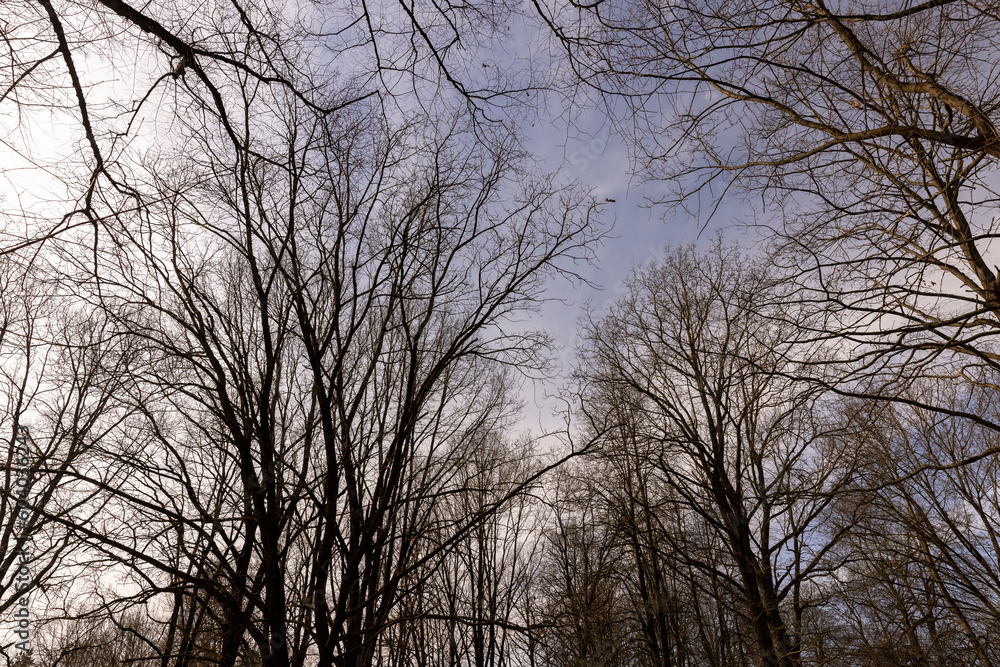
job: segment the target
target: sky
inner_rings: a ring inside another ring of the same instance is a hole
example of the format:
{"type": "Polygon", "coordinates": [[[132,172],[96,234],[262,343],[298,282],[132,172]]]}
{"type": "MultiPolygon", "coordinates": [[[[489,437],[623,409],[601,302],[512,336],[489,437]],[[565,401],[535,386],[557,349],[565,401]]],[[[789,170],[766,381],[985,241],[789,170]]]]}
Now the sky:
{"type": "MultiPolygon", "coordinates": [[[[578,267],[585,283],[554,282],[550,287],[549,300],[535,320],[524,324],[546,330],[554,340],[555,376],[547,381],[526,381],[523,427],[537,433],[561,424],[552,412],[561,404],[551,396],[564,384],[573,365],[579,337],[578,321],[586,308],[599,315],[622,293],[622,282],[632,269],[659,260],[670,246],[707,243],[719,229],[729,226],[744,213],[738,202],[727,202],[709,222],[680,210],[648,204],[664,187],[633,174],[627,141],[596,102],[569,106],[566,99],[553,94],[532,98],[519,113],[523,143],[544,172],[559,173],[560,183],[577,183],[603,205],[603,222],[611,228],[592,265],[578,267]]],[[[0,111],[0,129],[9,145],[0,147],[0,159],[6,167],[0,186],[3,209],[10,210],[12,201],[25,201],[24,209],[65,213],[67,193],[80,184],[63,185],[31,169],[10,171],[12,164],[30,165],[12,154],[12,145],[29,146],[44,163],[57,164],[76,147],[77,152],[87,150],[72,110],[49,118],[43,113],[20,116],[9,102],[0,111]]],[[[509,17],[507,34],[485,36],[481,44],[467,38],[466,68],[461,73],[493,85],[509,71],[512,82],[531,70],[543,78],[558,56],[543,30],[529,15],[509,17]]],[[[106,112],[108,99],[132,100],[139,96],[169,63],[164,57],[139,44],[133,60],[108,67],[101,51],[79,60],[91,107],[106,112]]],[[[169,80],[147,104],[147,120],[131,129],[130,149],[137,154],[169,144],[149,137],[158,132],[156,116],[170,117],[172,100],[169,80]]],[[[363,64],[349,58],[332,63],[347,68],[363,64]]],[[[165,131],[169,134],[178,131],[177,125],[167,122],[165,131]]],[[[403,76],[395,84],[405,87],[414,83],[403,76]]],[[[434,81],[427,79],[428,90],[433,90],[434,81]]],[[[389,44],[405,50],[408,44],[389,44]]],[[[58,62],[49,64],[58,71],[58,62]]]]}
{"type": "Polygon", "coordinates": [[[593,285],[558,282],[552,285],[550,295],[554,299],[544,307],[536,324],[553,336],[557,354],[556,377],[546,382],[526,383],[523,427],[538,433],[556,429],[563,423],[555,412],[563,405],[552,394],[564,385],[573,366],[580,333],[580,318],[586,309],[597,315],[605,311],[623,292],[623,282],[633,270],[660,261],[671,247],[692,244],[702,248],[721,232],[728,239],[748,241],[737,225],[746,212],[745,206],[735,198],[725,200],[710,221],[679,209],[649,202],[664,192],[664,185],[650,182],[633,172],[627,141],[604,112],[595,106],[571,115],[554,113],[548,121],[538,121],[529,131],[527,146],[546,169],[559,172],[563,179],[577,181],[584,190],[592,190],[595,201],[604,203],[604,221],[610,228],[610,234],[598,250],[594,264],[582,268],[581,275],[593,285]]]}

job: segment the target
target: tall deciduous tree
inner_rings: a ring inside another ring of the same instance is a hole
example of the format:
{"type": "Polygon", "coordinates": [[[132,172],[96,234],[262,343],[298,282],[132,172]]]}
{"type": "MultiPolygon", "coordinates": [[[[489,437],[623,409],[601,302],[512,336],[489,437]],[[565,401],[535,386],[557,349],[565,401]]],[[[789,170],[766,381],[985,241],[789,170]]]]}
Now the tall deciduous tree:
{"type": "Polygon", "coordinates": [[[700,255],[689,249],[675,250],[660,264],[637,272],[627,281],[624,295],[604,316],[590,321],[578,371],[584,412],[601,438],[602,453],[610,458],[633,459],[643,474],[637,481],[647,487],[637,494],[667,527],[673,520],[669,508],[679,511],[691,530],[713,535],[703,555],[675,530],[661,530],[660,535],[677,540],[676,557],[737,592],[762,665],[796,665],[807,648],[802,645],[800,623],[809,583],[838,565],[827,556],[843,532],[820,530],[819,521],[827,512],[836,492],[851,476],[851,456],[830,439],[832,420],[806,386],[794,379],[793,349],[800,345],[801,330],[789,322],[789,309],[764,267],[717,246],[714,252],[700,255]]]}
{"type": "Polygon", "coordinates": [[[82,281],[80,296],[107,316],[135,352],[123,382],[133,409],[141,415],[129,441],[107,450],[108,467],[83,478],[122,511],[96,525],[81,518],[68,524],[147,580],[135,602],[162,592],[212,602],[223,635],[220,664],[234,665],[247,639],[265,665],[301,665],[313,654],[322,666],[377,663],[406,575],[444,554],[535,481],[541,470],[526,464],[503,492],[483,504],[452,499],[482,493],[462,482],[470,461],[487,455],[488,433],[503,429],[514,413],[516,373],[544,367],[546,335],[525,329],[517,319],[539,305],[547,281],[589,258],[597,233],[588,206],[518,168],[519,153],[508,135],[475,146],[459,119],[444,127],[391,122],[378,104],[333,116],[319,114],[293,96],[271,96],[251,79],[244,91],[244,144],[237,147],[213,126],[198,135],[201,156],[180,170],[151,173],[146,207],[107,226],[109,242],[92,258],[63,256],[82,281]],[[443,527],[433,523],[442,503],[468,510],[443,527]],[[433,529],[438,546],[427,551],[427,532],[433,529]]]}

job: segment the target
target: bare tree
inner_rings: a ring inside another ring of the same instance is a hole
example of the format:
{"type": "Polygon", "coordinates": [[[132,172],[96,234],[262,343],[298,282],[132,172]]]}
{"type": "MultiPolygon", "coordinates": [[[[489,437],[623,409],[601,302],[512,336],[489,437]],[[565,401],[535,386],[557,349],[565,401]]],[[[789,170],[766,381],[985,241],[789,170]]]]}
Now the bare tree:
{"type": "Polygon", "coordinates": [[[675,186],[674,201],[714,210],[724,193],[742,190],[761,203],[753,219],[776,235],[780,246],[773,260],[802,282],[801,298],[829,310],[816,335],[847,338],[840,352],[853,360],[854,381],[840,386],[841,391],[890,399],[901,395],[910,379],[922,373],[971,372],[977,382],[995,383],[998,278],[994,260],[998,201],[992,172],[1000,155],[996,118],[1000,98],[995,51],[1000,35],[1000,18],[991,4],[956,0],[896,3],[778,2],[694,0],[637,3],[612,1],[578,4],[536,3],[568,54],[576,79],[632,113],[622,122],[634,131],[636,158],[646,174],[675,186]]]}
{"type": "Polygon", "coordinates": [[[486,0],[474,4],[406,1],[376,6],[363,2],[270,4],[252,1],[197,3],[152,2],[138,5],[120,0],[100,0],[96,3],[13,0],[0,9],[0,67],[10,75],[0,89],[0,112],[10,133],[4,143],[4,176],[18,200],[6,203],[3,249],[36,243],[81,226],[93,230],[92,246],[96,253],[105,221],[143,207],[142,190],[133,186],[142,173],[136,167],[150,147],[159,148],[177,133],[183,145],[186,125],[206,116],[219,123],[231,143],[248,148],[240,121],[240,86],[250,80],[278,95],[286,93],[313,112],[331,116],[361,100],[378,98],[395,114],[438,113],[441,106],[460,107],[479,120],[497,117],[536,87],[528,58],[483,67],[475,47],[507,38],[512,10],[506,3],[486,0]],[[39,181],[53,181],[56,200],[38,190],[39,181]]]}
{"type": "Polygon", "coordinates": [[[628,596],[631,620],[640,639],[634,662],[662,667],[681,667],[699,664],[727,665],[746,664],[744,630],[739,614],[730,611],[742,607],[739,593],[711,574],[715,568],[725,568],[725,545],[699,522],[697,516],[685,509],[683,500],[658,472],[644,435],[637,430],[637,421],[626,417],[627,407],[620,403],[616,406],[615,431],[579,472],[602,504],[607,536],[621,553],[617,577],[624,592],[628,596]]]}
{"type": "Polygon", "coordinates": [[[494,667],[524,664],[527,647],[537,630],[529,611],[529,596],[537,594],[532,585],[540,550],[541,532],[544,519],[539,500],[533,493],[523,493],[504,504],[499,512],[490,509],[527,476],[538,454],[524,441],[507,442],[500,433],[486,433],[487,442],[466,462],[458,492],[435,509],[434,522],[423,538],[419,553],[432,554],[450,539],[455,522],[466,522],[470,516],[485,513],[488,518],[474,526],[465,536],[407,576],[400,585],[401,601],[395,613],[387,642],[391,650],[387,663],[398,667],[465,664],[477,667],[494,667]]]}
{"type": "Polygon", "coordinates": [[[151,646],[145,641],[151,630],[149,620],[136,614],[110,618],[101,614],[94,616],[84,616],[70,624],[63,624],[59,631],[54,633],[47,646],[42,646],[36,651],[38,664],[47,664],[53,667],[123,667],[127,665],[150,667],[154,665],[155,646],[151,646]]]}
{"type": "MultiPolygon", "coordinates": [[[[836,492],[850,476],[851,453],[835,446],[830,436],[834,423],[807,387],[795,380],[791,349],[802,343],[787,304],[764,268],[717,245],[713,252],[700,255],[689,249],[675,250],[659,265],[638,272],[627,281],[625,295],[602,318],[590,320],[579,372],[583,410],[596,433],[605,433],[603,448],[609,457],[634,457],[644,471],[648,512],[660,505],[678,507],[686,520],[712,536],[705,552],[693,549],[694,541],[679,542],[672,550],[678,559],[737,592],[761,665],[798,665],[808,647],[801,644],[800,619],[807,601],[803,589],[838,565],[827,556],[843,533],[818,529],[836,492]],[[672,493],[662,495],[653,489],[662,485],[672,493]]],[[[661,510],[657,519],[669,526],[670,514],[661,510]]],[[[668,539],[678,533],[665,527],[658,533],[668,539]]]]}
{"type": "Polygon", "coordinates": [[[247,87],[243,120],[253,150],[240,150],[210,127],[200,135],[203,157],[178,170],[151,172],[146,207],[105,227],[110,240],[93,259],[64,252],[65,270],[80,280],[79,298],[113,321],[132,358],[117,382],[138,418],[105,453],[106,467],[79,476],[118,511],[96,523],[83,516],[65,518],[65,525],[105,551],[141,584],[131,603],[152,604],[158,595],[173,598],[174,626],[190,607],[178,594],[212,609],[223,635],[219,664],[235,665],[247,640],[265,665],[301,665],[313,655],[320,665],[368,665],[377,660],[406,576],[446,552],[537,479],[543,469],[527,465],[502,493],[435,530],[439,546],[427,551],[424,536],[441,502],[476,490],[462,486],[462,472],[488,443],[480,436],[508,423],[516,408],[514,370],[542,369],[546,336],[522,328],[516,318],[538,305],[546,280],[588,259],[597,235],[588,208],[517,168],[518,152],[509,137],[473,150],[459,121],[439,129],[413,122],[394,127],[377,104],[332,118],[284,95],[269,99],[256,82],[247,87]]]}
{"type": "Polygon", "coordinates": [[[106,509],[91,491],[77,484],[78,471],[95,465],[95,448],[110,437],[132,411],[122,400],[117,372],[129,361],[109,340],[108,322],[98,314],[84,312],[60,293],[59,279],[38,255],[5,255],[0,264],[0,425],[5,432],[0,503],[0,610],[6,619],[14,619],[16,642],[2,647],[5,658],[24,654],[48,615],[48,606],[57,605],[79,573],[93,563],[95,556],[65,526],[68,517],[81,514],[92,517],[106,509]]]}
{"type": "MultiPolygon", "coordinates": [[[[992,638],[998,626],[1000,595],[997,578],[998,510],[996,491],[997,463],[995,457],[984,457],[973,463],[966,462],[979,451],[995,447],[995,433],[962,419],[931,419],[926,412],[902,406],[866,409],[870,427],[859,443],[865,465],[854,492],[840,500],[840,521],[854,524],[850,538],[843,546],[851,550],[851,565],[838,577],[845,590],[842,599],[860,642],[856,660],[863,661],[867,652],[900,663],[911,658],[927,664],[996,664],[998,659],[992,638]]],[[[993,419],[997,410],[992,389],[969,391],[944,381],[922,384],[918,399],[973,411],[993,419]]]]}
{"type": "Polygon", "coordinates": [[[540,652],[543,663],[565,667],[582,667],[586,665],[609,667],[634,664],[636,653],[633,628],[630,622],[628,598],[620,585],[619,574],[626,561],[609,531],[613,529],[602,515],[607,510],[597,496],[572,476],[562,473],[553,491],[554,499],[553,526],[547,531],[542,567],[537,576],[535,593],[539,598],[539,616],[546,621],[540,636],[540,652]]]}
{"type": "MultiPolygon", "coordinates": [[[[544,368],[547,336],[526,329],[519,318],[539,305],[546,280],[588,259],[597,238],[586,203],[524,168],[515,132],[482,121],[517,111],[512,101],[535,85],[518,70],[482,63],[463,48],[494,39],[513,10],[504,3],[295,4],[280,8],[238,0],[207,5],[50,2],[8,2],[0,12],[1,63],[12,75],[0,98],[11,124],[4,177],[19,200],[5,202],[0,253],[40,252],[51,269],[45,277],[93,332],[83,344],[94,372],[80,380],[105,401],[91,424],[83,410],[66,418],[86,460],[51,451],[74,495],[62,505],[39,506],[39,519],[80,543],[73,592],[102,590],[96,574],[129,584],[85,610],[111,624],[127,613],[147,612],[157,622],[138,630],[160,666],[214,664],[363,665],[378,661],[401,594],[398,587],[477,536],[488,542],[488,520],[544,472],[541,463],[526,463],[502,493],[478,494],[459,480],[485,445],[482,433],[502,430],[516,410],[517,374],[544,368]],[[44,141],[48,126],[60,130],[58,147],[44,141]],[[442,505],[463,510],[441,526],[442,505]]],[[[474,626],[487,633],[500,621],[486,610],[483,588],[474,626]]],[[[476,636],[477,661],[498,648],[494,639],[476,636]]],[[[83,613],[67,599],[62,616],[83,613]]]]}

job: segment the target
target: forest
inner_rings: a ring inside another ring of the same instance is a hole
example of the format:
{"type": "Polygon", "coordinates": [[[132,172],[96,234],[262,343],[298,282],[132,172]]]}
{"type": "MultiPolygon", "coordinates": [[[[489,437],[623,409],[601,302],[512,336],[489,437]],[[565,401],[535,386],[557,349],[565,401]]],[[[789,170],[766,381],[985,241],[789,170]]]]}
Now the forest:
{"type": "Polygon", "coordinates": [[[0,667],[1000,667],[1000,8],[989,0],[3,0],[0,20],[0,667]],[[596,117],[627,154],[628,174],[660,226],[688,222],[692,233],[649,255],[636,211],[581,177],[585,159],[543,156],[538,136],[592,134],[596,117]],[[632,260],[608,260],[615,238],[628,245],[632,260]],[[569,306],[577,323],[570,341],[560,320],[569,306]],[[529,417],[541,386],[546,419],[529,417]]]}

